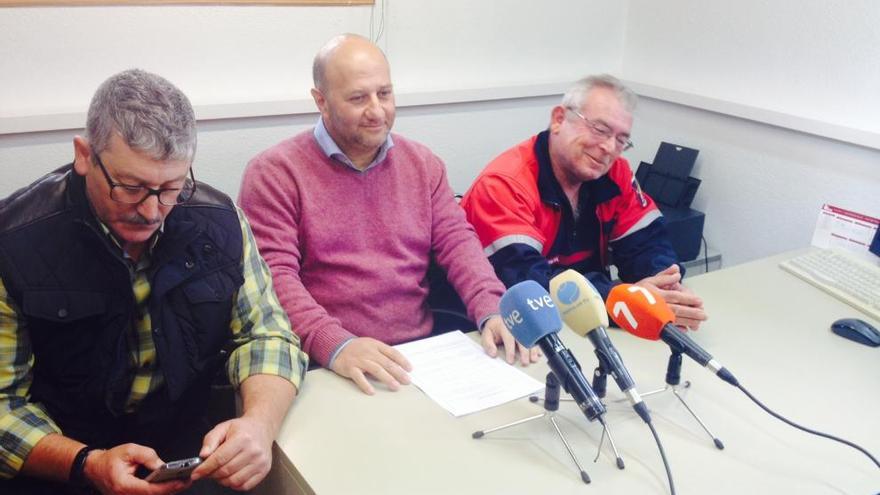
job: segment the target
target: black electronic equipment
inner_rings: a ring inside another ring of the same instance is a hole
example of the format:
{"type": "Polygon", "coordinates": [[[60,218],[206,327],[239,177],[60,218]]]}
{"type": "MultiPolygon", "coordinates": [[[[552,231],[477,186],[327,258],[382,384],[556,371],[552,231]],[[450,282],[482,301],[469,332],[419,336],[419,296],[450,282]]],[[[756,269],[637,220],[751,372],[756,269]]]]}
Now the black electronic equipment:
{"type": "Polygon", "coordinates": [[[642,187],[659,205],[674,208],[688,208],[692,202],[701,181],[690,176],[699,151],[695,149],[664,142],[662,141],[652,164],[641,162],[636,172],[636,178],[642,187]]]}
{"type": "Polygon", "coordinates": [[[879,330],[863,320],[852,318],[845,318],[834,321],[830,327],[834,333],[843,337],[869,346],[876,347],[880,346],[880,330],[879,330]]]}
{"type": "Polygon", "coordinates": [[[690,176],[700,150],[698,150],[662,141],[652,164],[641,161],[635,175],[642,189],[654,199],[664,216],[672,245],[681,261],[691,261],[699,255],[702,235],[705,219],[704,213],[690,208],[701,181],[690,176]]]}
{"type": "Polygon", "coordinates": [[[705,213],[689,208],[671,208],[660,205],[660,209],[665,218],[666,227],[670,240],[675,251],[681,261],[688,261],[696,259],[700,252],[700,248],[705,219],[705,213]]]}

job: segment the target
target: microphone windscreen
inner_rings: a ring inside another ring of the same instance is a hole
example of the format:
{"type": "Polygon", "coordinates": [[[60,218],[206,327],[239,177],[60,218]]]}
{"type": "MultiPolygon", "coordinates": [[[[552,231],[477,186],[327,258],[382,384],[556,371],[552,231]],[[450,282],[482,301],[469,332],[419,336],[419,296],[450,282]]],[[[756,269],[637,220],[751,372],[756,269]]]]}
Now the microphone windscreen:
{"type": "Polygon", "coordinates": [[[557,275],[550,280],[550,294],[560,313],[564,322],[577,334],[584,336],[596,328],[608,326],[608,317],[604,303],[601,296],[595,288],[583,275],[572,269],[568,269],[557,275]]]}
{"type": "Polygon", "coordinates": [[[562,323],[558,312],[548,292],[539,284],[531,279],[510,287],[502,297],[500,303],[501,313],[504,323],[516,340],[525,347],[533,347],[540,339],[561,329],[562,323]]]}
{"type": "Polygon", "coordinates": [[[620,327],[639,337],[651,340],[656,340],[660,338],[662,330],[665,325],[674,321],[675,317],[673,313],[661,296],[643,287],[629,284],[620,284],[612,289],[606,302],[606,307],[612,318],[620,327]]]}

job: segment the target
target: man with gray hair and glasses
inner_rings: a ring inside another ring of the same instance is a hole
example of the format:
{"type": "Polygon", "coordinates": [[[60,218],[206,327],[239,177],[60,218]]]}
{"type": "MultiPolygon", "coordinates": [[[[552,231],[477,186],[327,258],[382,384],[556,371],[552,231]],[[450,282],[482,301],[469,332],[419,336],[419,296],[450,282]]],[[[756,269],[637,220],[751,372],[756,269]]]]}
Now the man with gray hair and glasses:
{"type": "Polygon", "coordinates": [[[706,318],[701,299],[681,284],[682,269],[667,236],[662,215],[652,199],[640,189],[622,153],[631,147],[630,134],[636,95],[613,76],[599,75],[579,80],[566,92],[560,104],[552,109],[549,128],[499,155],[483,170],[461,202],[498,276],[508,287],[527,279],[535,280],[547,288],[553,275],[571,268],[586,276],[605,300],[614,284],[609,274],[609,264],[615,264],[621,280],[654,289],[664,297],[676,315],[676,325],[696,329],[706,318]]]}
{"type": "Polygon", "coordinates": [[[88,110],[86,137],[74,137],[74,160],[0,202],[0,492],[12,494],[130,494],[215,493],[223,487],[248,491],[266,476],[271,464],[271,446],[304,375],[307,359],[275,294],[268,268],[260,257],[246,219],[226,195],[194,179],[192,164],[197,141],[194,112],[185,94],[163,78],[140,70],[129,70],[112,76],[99,87],[88,110]],[[213,382],[224,369],[241,396],[243,413],[236,419],[211,419],[207,406],[213,382]],[[189,479],[150,483],[141,476],[167,462],[194,456],[202,460],[189,479]]]}

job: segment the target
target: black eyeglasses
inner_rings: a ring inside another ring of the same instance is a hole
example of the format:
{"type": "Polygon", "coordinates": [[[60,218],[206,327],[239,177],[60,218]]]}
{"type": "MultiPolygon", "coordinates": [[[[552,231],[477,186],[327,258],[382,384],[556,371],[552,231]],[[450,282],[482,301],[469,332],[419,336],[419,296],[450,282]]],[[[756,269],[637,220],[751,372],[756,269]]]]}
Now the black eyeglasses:
{"type": "Polygon", "coordinates": [[[585,123],[587,124],[587,128],[596,136],[607,140],[608,138],[613,137],[619,151],[622,152],[632,148],[634,145],[630,140],[623,136],[615,135],[612,129],[604,123],[592,121],[573,108],[567,107],[567,109],[573,113],[585,123]]]}
{"type": "Polygon", "coordinates": [[[106,179],[109,186],[111,199],[117,202],[127,204],[140,204],[152,195],[156,195],[160,204],[167,206],[174,206],[188,201],[194,194],[196,186],[191,166],[189,170],[189,176],[185,180],[183,186],[179,188],[170,188],[154,189],[144,186],[129,185],[114,182],[107,171],[98,154],[92,149],[92,154],[106,179]]]}

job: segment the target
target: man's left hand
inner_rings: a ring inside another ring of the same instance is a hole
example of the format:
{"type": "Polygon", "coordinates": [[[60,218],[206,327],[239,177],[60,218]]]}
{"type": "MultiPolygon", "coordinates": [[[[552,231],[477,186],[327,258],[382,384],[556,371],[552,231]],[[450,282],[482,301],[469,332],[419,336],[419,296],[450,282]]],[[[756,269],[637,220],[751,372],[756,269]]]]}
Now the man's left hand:
{"type": "Polygon", "coordinates": [[[653,290],[663,298],[676,317],[675,324],[680,327],[691,330],[697,330],[702,322],[708,318],[703,306],[703,301],[693,291],[681,284],[681,275],[678,265],[674,264],[654,276],[644,278],[635,284],[653,290]]]}
{"type": "Polygon", "coordinates": [[[511,334],[504,324],[500,316],[492,316],[483,326],[481,337],[482,345],[487,354],[493,357],[497,357],[497,344],[504,344],[506,361],[510,364],[514,364],[517,351],[519,353],[521,365],[525,366],[531,363],[537,362],[541,355],[540,350],[536,347],[529,349],[516,342],[515,338],[511,334]]]}
{"type": "Polygon", "coordinates": [[[266,426],[253,418],[244,416],[223,422],[214,427],[205,437],[199,456],[206,460],[192,473],[191,479],[195,480],[207,477],[214,478],[220,484],[239,491],[250,490],[262,480],[270,470],[272,458],[271,451],[273,436],[266,426]]]}

